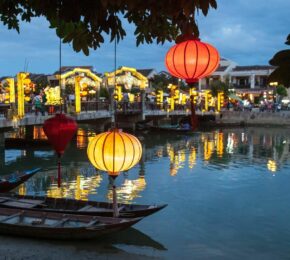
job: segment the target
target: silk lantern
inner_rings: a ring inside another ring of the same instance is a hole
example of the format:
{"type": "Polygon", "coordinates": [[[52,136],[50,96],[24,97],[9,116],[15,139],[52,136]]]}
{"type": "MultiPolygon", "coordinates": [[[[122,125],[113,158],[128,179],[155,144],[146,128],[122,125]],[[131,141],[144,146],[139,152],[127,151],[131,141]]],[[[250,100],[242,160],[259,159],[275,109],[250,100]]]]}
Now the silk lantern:
{"type": "Polygon", "coordinates": [[[202,42],[197,38],[191,35],[181,37],[177,40],[177,44],[170,48],[166,55],[165,62],[167,68],[171,75],[186,80],[186,82],[190,84],[198,81],[198,80],[207,76],[214,72],[217,68],[219,64],[220,58],[219,54],[216,48],[211,45],[207,43],[202,42]]]}
{"type": "MultiPolygon", "coordinates": [[[[122,132],[120,129],[112,129],[112,130],[97,135],[89,142],[87,150],[87,154],[90,161],[96,168],[107,172],[114,179],[118,176],[120,172],[130,169],[138,163],[141,157],[142,153],[142,147],[140,141],[134,136],[130,134],[122,132]]],[[[113,201],[114,217],[118,216],[116,189],[115,185],[113,183],[113,201]]]]}
{"type": "Polygon", "coordinates": [[[53,117],[48,119],[44,122],[43,129],[47,137],[49,142],[50,142],[57,154],[59,159],[58,162],[58,185],[60,188],[61,174],[60,159],[64,152],[67,145],[70,141],[76,132],[77,130],[77,125],[74,119],[69,117],[64,114],[57,114],[53,117]]]}

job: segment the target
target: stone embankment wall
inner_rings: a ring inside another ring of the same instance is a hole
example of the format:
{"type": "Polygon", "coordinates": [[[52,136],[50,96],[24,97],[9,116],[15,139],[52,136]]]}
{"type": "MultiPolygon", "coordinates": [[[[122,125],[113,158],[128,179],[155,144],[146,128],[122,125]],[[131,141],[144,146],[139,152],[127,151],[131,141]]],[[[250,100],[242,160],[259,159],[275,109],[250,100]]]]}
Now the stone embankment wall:
{"type": "Polygon", "coordinates": [[[260,112],[262,111],[222,111],[220,114],[216,115],[216,124],[219,125],[240,125],[263,126],[267,125],[276,126],[290,126],[290,111],[281,111],[277,112],[267,111],[260,112]]]}

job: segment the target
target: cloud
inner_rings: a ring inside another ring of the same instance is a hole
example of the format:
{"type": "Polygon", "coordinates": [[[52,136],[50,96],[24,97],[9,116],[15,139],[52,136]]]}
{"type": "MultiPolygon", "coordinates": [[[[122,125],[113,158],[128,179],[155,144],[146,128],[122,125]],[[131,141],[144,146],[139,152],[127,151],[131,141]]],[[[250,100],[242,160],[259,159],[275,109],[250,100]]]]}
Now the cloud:
{"type": "Polygon", "coordinates": [[[283,43],[290,30],[289,31],[290,19],[289,13],[290,7],[290,2],[282,0],[270,0],[266,1],[262,0],[236,0],[232,3],[227,0],[219,0],[217,11],[211,10],[207,17],[198,17],[200,28],[202,38],[215,45],[219,50],[222,56],[233,60],[242,65],[267,64],[269,60],[277,51],[286,47],[283,43]]]}
{"type": "MultiPolygon", "coordinates": [[[[290,32],[289,28],[290,20],[290,1],[282,0],[237,0],[233,1],[225,0],[218,0],[218,10],[211,9],[207,17],[200,14],[197,18],[202,40],[210,43],[217,47],[221,55],[236,62],[241,65],[268,64],[268,60],[279,50],[287,48],[284,44],[286,37],[290,32]]],[[[0,24],[1,39],[0,44],[0,75],[14,75],[24,68],[25,59],[29,62],[28,71],[35,73],[52,73],[58,69],[59,63],[59,41],[53,29],[49,29],[49,23],[43,18],[34,18],[31,23],[22,23],[20,35],[15,31],[10,31],[0,24]]],[[[134,33],[134,26],[124,21],[123,24],[126,29],[127,35],[123,41],[117,45],[117,66],[130,66],[138,68],[154,68],[158,70],[165,70],[164,60],[167,50],[174,44],[167,42],[163,45],[154,44],[150,45],[144,44],[137,48],[134,33]]],[[[92,65],[100,72],[110,71],[114,70],[114,46],[106,36],[106,41],[99,50],[90,50],[90,56],[87,57],[81,53],[75,53],[69,44],[62,45],[62,65],[92,65]]]]}

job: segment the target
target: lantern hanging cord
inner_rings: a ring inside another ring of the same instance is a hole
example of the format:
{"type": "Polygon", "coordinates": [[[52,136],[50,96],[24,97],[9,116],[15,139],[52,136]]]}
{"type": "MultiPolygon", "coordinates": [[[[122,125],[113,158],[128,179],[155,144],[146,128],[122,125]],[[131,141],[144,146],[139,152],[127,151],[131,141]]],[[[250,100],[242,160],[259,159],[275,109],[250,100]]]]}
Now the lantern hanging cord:
{"type": "MultiPolygon", "coordinates": [[[[61,70],[62,62],[62,42],[60,34],[61,32],[61,27],[60,14],[61,4],[61,0],[59,0],[58,3],[59,4],[58,9],[58,20],[59,36],[59,82],[60,94],[60,98],[62,98],[61,83],[61,78],[62,68],[61,70]]],[[[62,114],[62,103],[60,99],[60,111],[62,114]]]]}
{"type": "MultiPolygon", "coordinates": [[[[116,77],[117,61],[117,39],[115,35],[114,48],[114,91],[116,91],[116,77]]],[[[116,115],[116,111],[117,107],[115,107],[114,110],[114,115],[113,113],[114,121],[113,128],[116,128],[117,126],[117,124],[116,119],[117,119],[116,115]]]]}

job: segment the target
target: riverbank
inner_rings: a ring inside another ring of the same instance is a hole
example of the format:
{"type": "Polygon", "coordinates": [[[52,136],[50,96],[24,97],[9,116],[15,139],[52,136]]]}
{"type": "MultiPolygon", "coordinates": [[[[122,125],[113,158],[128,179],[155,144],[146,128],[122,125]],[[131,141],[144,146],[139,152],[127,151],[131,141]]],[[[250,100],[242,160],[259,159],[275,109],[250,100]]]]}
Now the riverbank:
{"type": "Polygon", "coordinates": [[[277,112],[267,111],[260,112],[262,111],[221,111],[219,115],[218,113],[215,118],[215,122],[208,122],[220,127],[225,126],[282,126],[290,126],[290,111],[281,111],[277,112]]]}

